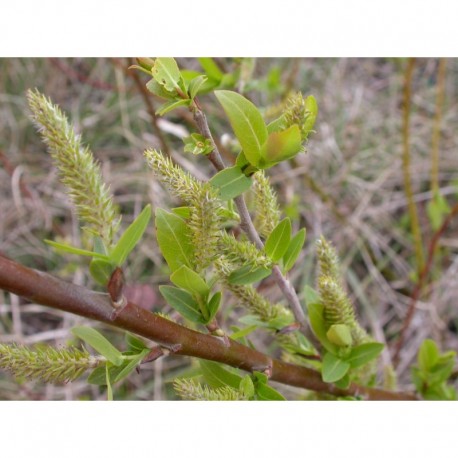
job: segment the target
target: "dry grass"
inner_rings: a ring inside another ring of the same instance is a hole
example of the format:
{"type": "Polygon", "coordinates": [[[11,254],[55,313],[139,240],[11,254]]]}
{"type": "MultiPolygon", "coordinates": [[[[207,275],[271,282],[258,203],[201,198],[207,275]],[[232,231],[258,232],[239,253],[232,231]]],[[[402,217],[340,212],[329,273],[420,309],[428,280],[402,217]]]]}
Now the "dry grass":
{"type": "MultiPolygon", "coordinates": [[[[336,245],[341,256],[346,282],[362,321],[377,339],[393,345],[402,325],[414,285],[411,278],[416,269],[402,173],[402,121],[401,108],[404,61],[389,59],[259,59],[254,77],[261,79],[274,67],[279,67],[285,91],[293,89],[316,96],[320,110],[315,134],[310,140],[307,153],[291,163],[275,167],[270,174],[281,201],[295,218],[295,226],[307,226],[308,242],[300,267],[292,275],[299,291],[307,284],[313,285],[315,277],[314,240],[323,234],[336,245]]],[[[101,162],[105,180],[109,183],[124,216],[122,224],[127,224],[150,201],[155,206],[169,207],[169,197],[151,177],[142,157],[144,148],[162,146],[137,86],[126,70],[128,62],[121,59],[3,59],[0,66],[0,251],[30,266],[46,270],[77,283],[93,286],[87,274],[86,265],[78,265],[78,259],[56,255],[43,243],[43,239],[60,237],[77,246],[82,234],[47,153],[28,117],[25,94],[26,89],[36,87],[53,99],[69,116],[101,162]]],[[[432,336],[445,349],[458,347],[456,329],[458,314],[455,299],[458,292],[457,223],[453,222],[441,239],[432,275],[407,334],[398,369],[400,386],[410,386],[409,368],[423,339],[432,336]]],[[[426,247],[432,236],[425,205],[431,198],[431,144],[436,95],[437,59],[418,60],[414,76],[411,121],[411,177],[426,247]]],[[[62,346],[71,338],[69,329],[84,320],[33,304],[22,304],[21,299],[0,292],[0,340],[27,343],[46,342],[62,346]]],[[[451,206],[457,201],[457,92],[458,60],[449,60],[441,132],[439,176],[441,191],[451,206]]],[[[117,392],[117,398],[162,399],[172,397],[170,384],[164,382],[188,367],[184,359],[166,358],[132,376],[117,392]]],[[[62,387],[44,386],[29,382],[17,384],[6,374],[0,372],[0,399],[60,399],[103,398],[103,392],[81,381],[62,387]]],[[[131,285],[147,284],[135,292],[154,300],[158,285],[168,280],[151,230],[144,244],[132,257],[126,274],[131,285]]],[[[158,121],[158,125],[174,158],[200,178],[209,177],[212,171],[207,163],[182,154],[181,137],[193,128],[186,111],[177,111],[158,121]]],[[[229,130],[214,100],[205,95],[201,100],[218,137],[229,130]]],[[[255,101],[264,106],[278,101],[271,93],[255,91],[249,93],[255,101]]],[[[277,298],[277,291],[266,282],[263,292],[277,298]]],[[[383,364],[390,364],[390,351],[384,351],[383,364]]],[[[185,65],[197,67],[195,60],[186,59],[185,65]]],[[[165,307],[158,299],[155,307],[165,307]]]]}

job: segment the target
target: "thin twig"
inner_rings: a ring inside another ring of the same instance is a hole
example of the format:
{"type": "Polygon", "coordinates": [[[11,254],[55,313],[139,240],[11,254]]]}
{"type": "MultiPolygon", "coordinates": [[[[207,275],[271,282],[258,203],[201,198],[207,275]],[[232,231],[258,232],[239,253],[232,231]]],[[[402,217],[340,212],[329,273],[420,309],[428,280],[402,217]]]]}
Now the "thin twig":
{"type": "MultiPolygon", "coordinates": [[[[151,119],[151,124],[153,129],[155,133],[158,138],[161,145],[161,150],[168,156],[170,156],[170,149],[164,135],[157,122],[157,117],[153,102],[151,98],[151,94],[147,90],[145,84],[141,81],[137,71],[127,70],[127,74],[132,78],[136,86],[142,97],[146,107],[151,119]]],[[[132,59],[128,59],[129,66],[135,64],[135,61],[132,59]]]]}
{"type": "Polygon", "coordinates": [[[415,58],[409,58],[407,65],[404,78],[403,109],[403,154],[402,158],[403,162],[403,169],[405,193],[408,205],[408,209],[411,222],[411,228],[414,241],[415,255],[417,267],[417,272],[421,271],[424,265],[424,259],[422,238],[417,209],[414,200],[411,178],[410,165],[410,158],[409,129],[411,105],[411,90],[413,73],[415,65],[415,58]]]}
{"type": "Polygon", "coordinates": [[[436,112],[435,113],[432,138],[431,159],[431,188],[434,194],[439,192],[439,151],[440,135],[442,114],[445,92],[446,66],[447,60],[443,58],[439,60],[439,64],[437,78],[436,112]]]}
{"type": "MultiPolygon", "coordinates": [[[[308,339],[316,344],[317,340],[311,332],[305,315],[296,292],[289,281],[283,275],[279,267],[276,264],[273,268],[273,273],[274,279],[290,305],[296,320],[300,323],[303,330],[308,339]]],[[[201,134],[212,142],[213,148],[212,152],[207,156],[218,171],[225,169],[225,165],[214,141],[205,116],[197,103],[193,110],[195,120],[201,134]]],[[[245,202],[244,198],[241,194],[234,199],[236,205],[240,216],[241,227],[248,236],[251,242],[255,244],[259,250],[264,250],[264,245],[255,228],[245,202]]]]}
{"type": "Polygon", "coordinates": [[[458,204],[456,204],[451,211],[440,227],[434,234],[430,242],[428,249],[428,256],[425,264],[419,275],[418,281],[412,294],[407,313],[397,342],[393,359],[393,364],[395,367],[399,364],[400,353],[404,343],[406,332],[411,322],[421,293],[425,285],[431,269],[433,265],[434,256],[438,242],[453,219],[458,213],[458,204]]]}
{"type": "Polygon", "coordinates": [[[218,338],[189,329],[142,308],[131,302],[113,319],[112,308],[108,295],[95,292],[84,287],[66,282],[46,273],[31,269],[0,255],[0,289],[13,293],[37,303],[112,325],[121,329],[132,332],[163,345],[176,349],[175,354],[191,356],[223,363],[247,371],[267,369],[271,372],[271,380],[289,385],[339,396],[359,396],[374,400],[416,400],[415,394],[402,392],[397,393],[379,389],[364,387],[354,384],[345,390],[322,381],[320,372],[274,359],[258,351],[229,339],[229,347],[218,338]]]}

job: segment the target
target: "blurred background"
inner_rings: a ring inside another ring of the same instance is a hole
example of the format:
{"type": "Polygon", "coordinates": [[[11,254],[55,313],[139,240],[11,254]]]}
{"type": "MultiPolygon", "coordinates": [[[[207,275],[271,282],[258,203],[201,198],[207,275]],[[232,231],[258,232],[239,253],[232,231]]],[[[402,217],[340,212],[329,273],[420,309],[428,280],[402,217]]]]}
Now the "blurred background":
{"type": "MultiPolygon", "coordinates": [[[[390,365],[403,327],[404,342],[396,370],[400,389],[412,389],[409,367],[415,360],[419,345],[427,337],[435,339],[443,350],[457,349],[458,310],[455,298],[458,292],[458,217],[452,218],[458,195],[457,119],[458,61],[434,59],[214,59],[222,72],[231,75],[230,84],[252,100],[268,119],[277,116],[283,100],[296,91],[315,96],[320,111],[305,153],[268,171],[285,214],[294,220],[295,229],[307,227],[306,247],[290,277],[301,295],[306,285],[314,286],[316,270],[314,241],[322,234],[335,245],[340,255],[346,285],[362,323],[376,339],[388,345],[381,359],[381,371],[390,365]],[[408,328],[405,319],[416,291],[422,291],[408,328]]],[[[165,209],[173,205],[167,192],[152,178],[143,158],[144,149],[155,146],[200,179],[207,179],[214,173],[207,160],[183,152],[183,138],[196,131],[190,113],[180,108],[160,118],[153,114],[162,102],[146,91],[147,75],[128,69],[134,59],[33,59],[0,59],[0,252],[26,265],[46,271],[73,282],[95,288],[83,259],[55,253],[42,240],[53,239],[78,246],[83,235],[49,156],[30,119],[25,94],[28,88],[36,88],[60,105],[101,164],[103,174],[123,214],[123,227],[127,226],[148,202],[165,209]]],[[[0,291],[0,342],[64,345],[72,341],[70,328],[90,321],[36,305],[0,291]]],[[[126,272],[129,298],[151,310],[172,313],[158,293],[158,286],[168,281],[167,270],[157,246],[152,225],[142,244],[131,256],[126,272]]],[[[189,358],[168,357],[147,365],[115,388],[115,399],[174,399],[170,381],[191,371],[193,363],[189,358]]],[[[61,387],[16,379],[0,370],[0,399],[105,399],[104,389],[87,384],[84,379],[61,387]]],[[[213,94],[198,97],[227,164],[235,159],[236,145],[229,125],[213,94]]],[[[237,305],[229,299],[220,320],[226,330],[237,320],[237,305]]],[[[260,291],[273,300],[282,300],[276,288],[268,279],[260,285],[260,291]]],[[[203,71],[197,59],[177,59],[181,68],[203,71]]],[[[97,327],[123,347],[122,334],[98,323],[97,327]]],[[[259,349],[268,351],[270,341],[260,334],[258,338],[259,349]]],[[[287,394],[294,389],[278,386],[287,394]]]]}

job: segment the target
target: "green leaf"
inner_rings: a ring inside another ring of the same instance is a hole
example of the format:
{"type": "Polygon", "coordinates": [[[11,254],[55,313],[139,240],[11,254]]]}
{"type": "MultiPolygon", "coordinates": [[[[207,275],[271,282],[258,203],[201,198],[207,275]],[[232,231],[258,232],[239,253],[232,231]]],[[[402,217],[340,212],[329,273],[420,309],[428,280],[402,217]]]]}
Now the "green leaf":
{"type": "Polygon", "coordinates": [[[330,342],[340,347],[349,347],[352,343],[352,339],[351,332],[349,326],[342,324],[335,324],[330,327],[327,332],[326,335],[330,342]]]}
{"type": "Polygon", "coordinates": [[[327,328],[323,316],[323,305],[320,303],[311,303],[307,304],[310,323],[313,331],[315,335],[321,343],[329,352],[336,353],[337,349],[335,345],[331,343],[327,337],[327,328]]]}
{"type": "Polygon", "coordinates": [[[284,161],[293,157],[303,150],[302,144],[301,132],[298,125],[294,125],[285,130],[269,134],[268,138],[261,150],[261,159],[257,165],[259,168],[264,169],[268,168],[282,161],[284,161]]]}
{"type": "Polygon", "coordinates": [[[267,256],[274,262],[276,262],[281,259],[286,252],[289,246],[291,238],[291,222],[289,218],[285,218],[275,227],[267,239],[265,245],[265,251],[267,256]]]}
{"type": "Polygon", "coordinates": [[[242,378],[238,375],[231,369],[230,371],[221,365],[221,364],[209,361],[200,360],[199,362],[205,382],[212,387],[215,388],[221,387],[227,385],[233,388],[238,389],[240,385],[242,378]]]}
{"type": "Polygon", "coordinates": [[[189,136],[183,139],[185,145],[184,152],[188,152],[197,155],[203,154],[204,155],[211,153],[214,148],[212,143],[210,139],[205,137],[200,134],[194,133],[189,136]]]}
{"type": "Polygon", "coordinates": [[[207,305],[207,309],[209,314],[209,319],[208,317],[207,323],[212,321],[216,314],[219,308],[222,296],[222,293],[219,291],[214,294],[210,300],[207,305]]]}
{"type": "Polygon", "coordinates": [[[376,342],[371,342],[362,344],[353,348],[348,358],[346,358],[346,362],[349,363],[352,368],[356,368],[364,365],[376,358],[377,358],[384,348],[383,344],[376,342]]]}
{"type": "MultiPolygon", "coordinates": [[[[107,384],[106,377],[106,368],[107,364],[104,364],[94,369],[88,377],[87,382],[91,384],[98,385],[102,386],[107,384]]],[[[124,365],[118,366],[114,366],[108,363],[110,376],[110,380],[114,379],[115,376],[123,369],[124,365]]],[[[124,363],[127,364],[126,360],[124,363]]]]}
{"type": "Polygon", "coordinates": [[[110,261],[117,266],[121,266],[135,247],[142,237],[147,227],[151,217],[151,205],[148,204],[137,217],[129,226],[122,235],[116,245],[112,250],[110,254],[110,261]]]}
{"type": "Polygon", "coordinates": [[[107,399],[108,401],[112,401],[113,399],[113,393],[111,383],[109,368],[109,364],[107,362],[106,367],[106,376],[107,394],[107,399]]]}
{"type": "Polygon", "coordinates": [[[446,200],[440,193],[436,191],[433,196],[432,200],[429,201],[427,205],[427,213],[433,230],[436,231],[439,229],[443,222],[446,215],[450,213],[451,210],[446,200]]]}
{"type": "Polygon", "coordinates": [[[234,167],[227,168],[214,175],[210,181],[213,186],[219,189],[219,197],[223,200],[229,200],[239,195],[248,190],[251,186],[252,182],[250,178],[248,178],[238,166],[232,166],[234,167]]]}
{"type": "Polygon", "coordinates": [[[127,364],[123,366],[122,370],[113,378],[113,384],[121,380],[129,375],[140,363],[146,356],[150,351],[150,349],[145,349],[136,355],[135,355],[129,360],[128,360],[127,364]]]}
{"type": "Polygon", "coordinates": [[[351,381],[350,378],[349,374],[347,373],[344,377],[340,379],[333,383],[337,386],[337,387],[343,389],[347,389],[349,386],[351,381]]]}
{"type": "Polygon", "coordinates": [[[312,130],[314,126],[318,112],[318,105],[314,96],[308,96],[305,100],[305,108],[309,113],[302,127],[302,131],[305,132],[305,136],[304,141],[307,137],[307,136],[312,130]]]}
{"type": "Polygon", "coordinates": [[[153,78],[146,85],[148,91],[163,99],[174,99],[177,95],[177,94],[176,90],[171,91],[167,91],[164,87],[164,86],[160,84],[153,78]]]}
{"type": "Polygon", "coordinates": [[[191,215],[191,208],[187,206],[182,206],[184,207],[176,207],[172,209],[173,214],[174,214],[184,219],[188,219],[191,215]]]}
{"type": "Polygon", "coordinates": [[[170,280],[177,286],[191,293],[205,298],[208,296],[210,289],[204,280],[195,272],[187,267],[188,266],[183,265],[178,269],[171,275],[170,280]]]}
{"type": "Polygon", "coordinates": [[[232,272],[228,277],[228,283],[233,284],[243,285],[255,283],[265,278],[271,274],[272,270],[261,267],[254,270],[252,270],[252,267],[248,265],[240,268],[232,272]]]}
{"type": "Polygon", "coordinates": [[[252,398],[255,394],[255,388],[252,380],[250,375],[245,375],[241,381],[239,387],[239,389],[247,399],[248,399],[252,398]]]}
{"type": "Polygon", "coordinates": [[[236,328],[235,332],[233,332],[230,336],[230,338],[234,340],[238,340],[242,339],[257,329],[259,327],[256,325],[252,325],[251,326],[247,326],[247,327],[242,329],[236,328]]]}
{"type": "Polygon", "coordinates": [[[88,256],[108,260],[108,258],[106,255],[98,253],[94,251],[90,251],[71,246],[71,245],[64,244],[49,240],[45,239],[44,242],[59,251],[63,251],[69,253],[77,255],[88,256]]]}
{"type": "Polygon", "coordinates": [[[267,384],[268,378],[265,374],[254,370],[253,375],[255,379],[254,384],[257,397],[258,400],[270,400],[274,401],[285,400],[284,396],[282,395],[276,390],[267,384]]]}
{"type": "Polygon", "coordinates": [[[108,282],[115,267],[112,263],[104,259],[98,258],[92,260],[90,264],[89,269],[91,276],[100,284],[106,286],[108,282]]]}
{"type": "Polygon", "coordinates": [[[282,115],[276,119],[268,124],[267,127],[268,134],[284,130],[285,126],[285,117],[286,116],[282,115]]]}
{"type": "Polygon", "coordinates": [[[99,353],[116,366],[122,365],[123,359],[121,352],[114,347],[105,337],[93,328],[81,326],[82,327],[75,327],[71,329],[72,334],[80,339],[95,349],[99,353]]]}
{"type": "Polygon", "coordinates": [[[243,150],[247,160],[253,165],[257,166],[261,157],[261,149],[267,139],[267,129],[264,121],[256,106],[239,94],[235,92],[224,90],[214,91],[217,98],[228,117],[235,134],[243,150]]]}
{"type": "Polygon", "coordinates": [[[283,268],[284,272],[288,272],[294,265],[300,253],[305,242],[306,236],[306,230],[307,229],[303,228],[293,237],[291,239],[288,247],[283,257],[283,268]]]}
{"type": "Polygon", "coordinates": [[[145,344],[143,340],[142,340],[136,336],[128,332],[126,332],[125,337],[126,342],[130,351],[139,352],[143,351],[144,349],[148,349],[149,351],[149,347],[145,344]]]}
{"type": "Polygon", "coordinates": [[[198,302],[193,297],[190,293],[178,288],[170,286],[160,286],[159,289],[161,293],[168,303],[185,318],[192,322],[205,324],[205,319],[202,315],[198,302]]]}
{"type": "Polygon", "coordinates": [[[175,59],[171,58],[156,58],[153,67],[150,69],[154,79],[168,91],[171,92],[175,90],[180,89],[179,83],[181,79],[181,74],[175,59]]]}
{"type": "Polygon", "coordinates": [[[326,353],[323,359],[322,364],[322,378],[324,382],[328,383],[332,383],[337,381],[343,378],[347,373],[350,368],[350,364],[349,363],[338,358],[331,353],[326,353]]]}
{"type": "Polygon", "coordinates": [[[276,330],[280,330],[289,325],[293,323],[294,319],[292,315],[284,315],[282,314],[272,319],[267,322],[261,320],[258,316],[254,315],[247,315],[240,317],[238,321],[243,324],[251,326],[252,325],[256,326],[256,327],[272,329],[276,330]]]}
{"type": "Polygon", "coordinates": [[[199,75],[191,80],[189,84],[188,91],[188,93],[191,99],[194,99],[197,95],[202,87],[207,81],[208,77],[204,75],[199,75]]]}
{"type": "Polygon", "coordinates": [[[220,82],[224,75],[222,71],[220,70],[218,66],[212,58],[198,58],[198,60],[202,68],[208,77],[209,78],[218,82],[220,82]]]}
{"type": "Polygon", "coordinates": [[[163,116],[169,112],[173,110],[182,106],[189,106],[192,101],[189,99],[181,99],[179,100],[175,100],[169,101],[160,106],[156,111],[156,115],[163,116]]]}
{"type": "Polygon", "coordinates": [[[192,269],[192,259],[193,249],[189,235],[189,228],[187,224],[183,219],[176,215],[159,208],[156,211],[155,221],[157,233],[157,239],[159,247],[167,263],[172,271],[176,270],[184,264],[192,269]]]}
{"type": "Polygon", "coordinates": [[[307,305],[310,303],[317,303],[320,301],[320,297],[319,293],[308,285],[307,284],[304,288],[303,292],[305,301],[307,305]]]}
{"type": "Polygon", "coordinates": [[[429,372],[436,364],[439,359],[439,350],[436,343],[430,339],[425,339],[421,345],[418,354],[418,364],[420,369],[425,373],[429,372]]]}

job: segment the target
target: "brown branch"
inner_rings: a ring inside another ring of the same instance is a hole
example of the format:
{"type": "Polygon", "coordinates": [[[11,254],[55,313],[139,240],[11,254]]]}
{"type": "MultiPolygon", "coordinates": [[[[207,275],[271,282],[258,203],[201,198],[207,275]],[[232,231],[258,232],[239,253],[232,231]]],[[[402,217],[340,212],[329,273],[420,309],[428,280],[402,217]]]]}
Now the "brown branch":
{"type": "Polygon", "coordinates": [[[345,390],[323,382],[319,372],[303,367],[273,359],[262,353],[231,340],[228,345],[221,339],[189,329],[152,313],[130,302],[120,313],[113,318],[113,310],[108,295],[92,291],[84,287],[68,283],[46,273],[31,269],[0,255],[0,288],[40,304],[106,323],[139,335],[163,345],[176,349],[175,354],[186,355],[223,363],[248,371],[268,369],[271,374],[271,380],[290,385],[338,396],[353,396],[358,395],[371,400],[416,400],[416,396],[410,393],[398,393],[372,388],[363,387],[353,384],[345,390]]]}
{"type": "Polygon", "coordinates": [[[399,362],[400,353],[404,343],[406,332],[411,322],[421,293],[425,285],[431,269],[433,265],[434,256],[438,242],[453,219],[458,213],[458,204],[455,204],[451,211],[438,230],[434,233],[429,245],[427,258],[426,262],[419,275],[418,281],[413,291],[406,316],[404,320],[402,328],[400,332],[400,336],[397,342],[393,359],[393,365],[396,367],[399,362]]]}

